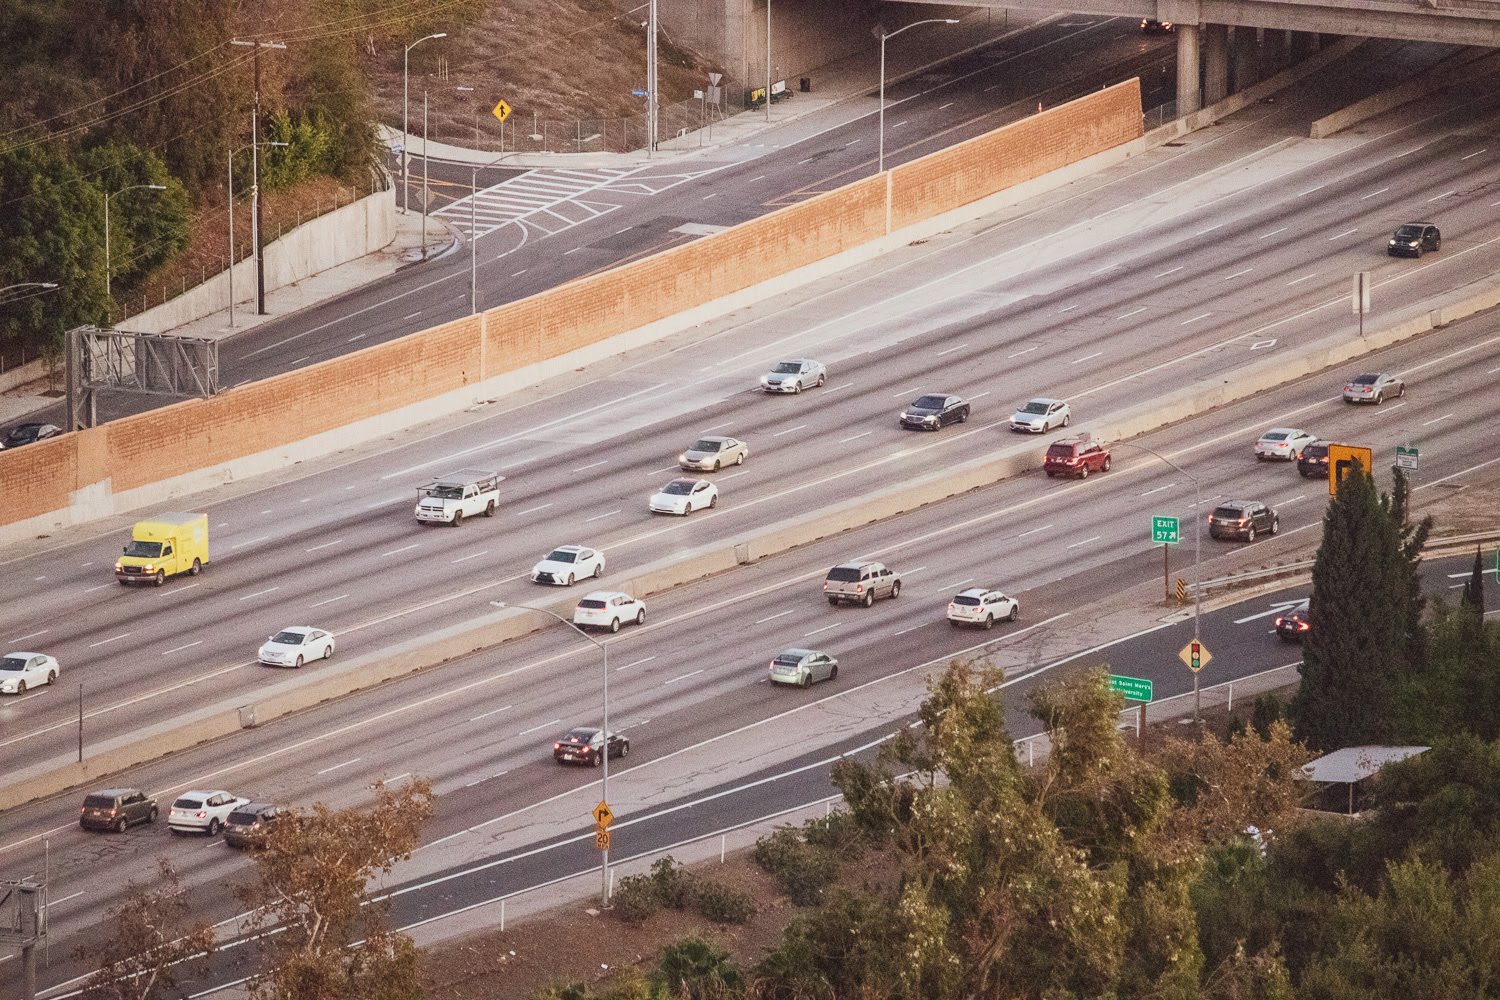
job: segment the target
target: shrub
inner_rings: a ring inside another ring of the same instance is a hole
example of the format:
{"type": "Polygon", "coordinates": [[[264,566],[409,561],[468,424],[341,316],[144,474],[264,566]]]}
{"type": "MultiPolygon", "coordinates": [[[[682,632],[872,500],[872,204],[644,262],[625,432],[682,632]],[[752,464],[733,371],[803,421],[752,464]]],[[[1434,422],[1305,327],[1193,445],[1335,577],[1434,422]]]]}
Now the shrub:
{"type": "Polygon", "coordinates": [[[1273,693],[1258,695],[1253,706],[1251,724],[1263,741],[1269,739],[1270,727],[1275,721],[1285,721],[1285,707],[1280,697],[1273,693]]]}
{"type": "Polygon", "coordinates": [[[857,859],[863,852],[865,845],[864,834],[852,813],[839,811],[820,818],[810,820],[803,824],[803,839],[810,845],[832,851],[844,859],[857,859]]]}
{"type": "Polygon", "coordinates": [[[660,905],[680,910],[686,908],[693,900],[693,877],[668,855],[654,863],[650,875],[660,905]]]}
{"type": "Polygon", "coordinates": [[[729,990],[740,986],[744,977],[727,951],[696,935],[691,935],[665,946],[655,976],[658,983],[688,1000],[701,1000],[705,998],[722,996],[729,990]]]}
{"type": "Polygon", "coordinates": [[[619,918],[632,923],[642,923],[660,910],[662,905],[652,875],[633,875],[622,878],[612,897],[613,911],[619,918]]]}
{"type": "Polygon", "coordinates": [[[752,855],[757,864],[775,878],[783,892],[798,905],[813,905],[821,900],[824,887],[834,880],[838,873],[838,864],[832,851],[806,843],[800,830],[790,827],[782,827],[758,841],[752,855]]]}
{"type": "Polygon", "coordinates": [[[719,924],[744,924],[754,912],[754,906],[750,896],[721,883],[705,879],[698,879],[695,888],[695,901],[698,911],[705,917],[719,924]]]}

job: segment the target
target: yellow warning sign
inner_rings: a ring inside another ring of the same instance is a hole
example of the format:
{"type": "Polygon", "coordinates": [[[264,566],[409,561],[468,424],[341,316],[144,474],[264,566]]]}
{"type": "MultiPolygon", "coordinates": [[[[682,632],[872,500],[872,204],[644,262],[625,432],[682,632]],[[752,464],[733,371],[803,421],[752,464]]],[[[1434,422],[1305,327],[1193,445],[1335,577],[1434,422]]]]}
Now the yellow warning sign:
{"type": "Polygon", "coordinates": [[[499,121],[503,123],[512,113],[512,109],[510,105],[502,99],[492,109],[492,115],[499,121]]]}
{"type": "Polygon", "coordinates": [[[1212,657],[1207,648],[1201,641],[1193,640],[1183,647],[1179,655],[1180,660],[1195,673],[1199,671],[1211,661],[1212,657]]]}
{"type": "Polygon", "coordinates": [[[596,848],[602,851],[609,851],[611,836],[609,830],[602,828],[596,829],[596,848]]]}

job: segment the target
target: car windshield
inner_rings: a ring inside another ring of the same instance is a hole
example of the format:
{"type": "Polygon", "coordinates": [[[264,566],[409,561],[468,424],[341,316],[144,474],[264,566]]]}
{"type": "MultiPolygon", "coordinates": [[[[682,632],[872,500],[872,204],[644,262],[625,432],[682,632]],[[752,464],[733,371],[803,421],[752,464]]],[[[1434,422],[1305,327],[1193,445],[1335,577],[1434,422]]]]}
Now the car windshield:
{"type": "Polygon", "coordinates": [[[1373,374],[1359,375],[1352,382],[1358,385],[1372,385],[1377,381],[1378,376],[1373,374]]]}
{"type": "Polygon", "coordinates": [[[298,645],[303,643],[306,637],[304,633],[291,631],[280,631],[272,639],[273,642],[285,645],[298,645]]]}
{"type": "Polygon", "coordinates": [[[924,395],[915,401],[911,406],[916,409],[940,409],[946,404],[946,397],[934,395],[924,395]]]}
{"type": "Polygon", "coordinates": [[[857,582],[860,578],[860,569],[857,567],[835,567],[829,573],[827,577],[828,581],[843,582],[857,582]]]}
{"type": "Polygon", "coordinates": [[[707,452],[718,452],[721,448],[721,442],[710,439],[700,439],[691,446],[690,451],[707,452]]]}
{"type": "Polygon", "coordinates": [[[1024,405],[1019,412],[1030,414],[1047,414],[1049,405],[1046,401],[1033,400],[1024,405]]]}
{"type": "Polygon", "coordinates": [[[795,374],[801,372],[801,364],[796,362],[780,362],[772,370],[772,374],[795,374]]]}
{"type": "Polygon", "coordinates": [[[162,548],[162,543],[136,540],[132,540],[125,548],[123,553],[127,556],[146,558],[156,558],[160,556],[162,548]]]}
{"type": "Polygon", "coordinates": [[[26,666],[28,661],[26,658],[14,657],[6,657],[0,660],[0,670],[11,671],[22,671],[26,666]]]}
{"type": "Polygon", "coordinates": [[[583,599],[578,606],[581,609],[601,609],[606,607],[606,602],[598,599],[583,599]]]}
{"type": "Polygon", "coordinates": [[[691,480],[674,480],[666,485],[662,491],[664,494],[673,495],[685,495],[691,493],[694,486],[695,482],[691,480]]]}
{"type": "Polygon", "coordinates": [[[1240,507],[1226,506],[1220,506],[1215,509],[1214,516],[1217,517],[1231,519],[1237,519],[1243,516],[1243,511],[1240,507]]]}
{"type": "Polygon", "coordinates": [[[174,802],[173,807],[182,809],[195,810],[201,808],[203,803],[200,799],[180,798],[174,802]]]}
{"type": "Polygon", "coordinates": [[[972,606],[978,606],[981,602],[979,597],[967,595],[959,595],[954,598],[953,603],[957,605],[972,606]]]}
{"type": "Polygon", "coordinates": [[[438,499],[461,499],[463,495],[463,489],[461,486],[449,485],[441,485],[430,488],[427,492],[429,496],[438,499]]]}
{"type": "Polygon", "coordinates": [[[1415,225],[1402,225],[1396,232],[1397,238],[1415,238],[1421,236],[1423,227],[1415,225]]]}
{"type": "Polygon", "coordinates": [[[558,549],[549,554],[546,561],[562,563],[572,563],[576,561],[577,557],[577,553],[573,551],[562,549],[558,549]]]}

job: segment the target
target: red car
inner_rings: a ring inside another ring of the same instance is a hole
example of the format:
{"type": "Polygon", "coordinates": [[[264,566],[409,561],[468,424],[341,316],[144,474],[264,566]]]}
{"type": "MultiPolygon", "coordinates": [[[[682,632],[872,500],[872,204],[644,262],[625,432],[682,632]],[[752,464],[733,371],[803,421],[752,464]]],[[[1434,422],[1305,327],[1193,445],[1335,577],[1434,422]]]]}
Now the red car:
{"type": "Polygon", "coordinates": [[[1044,470],[1050,478],[1061,475],[1085,478],[1092,472],[1107,472],[1111,466],[1111,453],[1103,442],[1092,439],[1087,433],[1061,439],[1049,446],[1044,461],[1044,470]]]}

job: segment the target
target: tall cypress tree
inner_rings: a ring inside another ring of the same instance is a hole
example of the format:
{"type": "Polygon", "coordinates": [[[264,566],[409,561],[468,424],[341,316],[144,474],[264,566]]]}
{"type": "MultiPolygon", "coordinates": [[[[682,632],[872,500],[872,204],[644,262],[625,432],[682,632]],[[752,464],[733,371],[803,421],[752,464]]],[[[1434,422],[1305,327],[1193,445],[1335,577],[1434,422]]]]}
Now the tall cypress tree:
{"type": "Polygon", "coordinates": [[[1417,525],[1407,525],[1407,483],[1398,471],[1393,493],[1380,497],[1372,477],[1359,471],[1344,479],[1324,516],[1324,537],[1314,564],[1310,609],[1312,627],[1303,645],[1302,683],[1289,708],[1297,737],[1315,749],[1330,750],[1345,746],[1400,738],[1399,714],[1392,711],[1392,697],[1420,662],[1423,638],[1421,620],[1422,602],[1417,564],[1430,527],[1430,518],[1417,525]]]}
{"type": "Polygon", "coordinates": [[[1466,583],[1462,592],[1460,606],[1474,611],[1482,619],[1485,614],[1484,571],[1480,548],[1477,544],[1470,578],[1466,583]]]}

